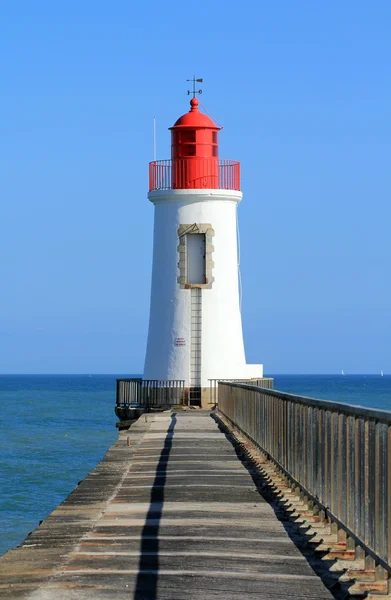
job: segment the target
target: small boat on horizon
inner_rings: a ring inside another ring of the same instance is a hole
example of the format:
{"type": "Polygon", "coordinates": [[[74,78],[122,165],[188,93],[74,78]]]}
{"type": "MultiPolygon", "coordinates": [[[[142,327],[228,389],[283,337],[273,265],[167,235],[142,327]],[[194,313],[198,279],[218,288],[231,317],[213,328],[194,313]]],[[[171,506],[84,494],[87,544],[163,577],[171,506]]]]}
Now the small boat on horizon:
{"type": "Polygon", "coordinates": [[[384,375],[383,370],[381,370],[380,374],[383,378],[384,375]]]}
{"type": "Polygon", "coordinates": [[[344,376],[345,374],[343,368],[341,371],[341,375],[344,376]]]}

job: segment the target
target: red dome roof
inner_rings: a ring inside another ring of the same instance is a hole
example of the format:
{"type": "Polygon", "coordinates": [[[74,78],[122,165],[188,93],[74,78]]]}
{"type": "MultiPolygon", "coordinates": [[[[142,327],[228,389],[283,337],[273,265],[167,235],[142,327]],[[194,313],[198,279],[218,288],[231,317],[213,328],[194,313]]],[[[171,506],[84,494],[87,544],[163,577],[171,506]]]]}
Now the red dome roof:
{"type": "Polygon", "coordinates": [[[203,113],[198,110],[198,106],[199,102],[197,98],[192,98],[190,102],[191,110],[185,114],[178,119],[175,123],[173,127],[169,128],[171,130],[175,128],[183,128],[183,127],[195,129],[196,128],[207,128],[217,130],[215,131],[222,129],[216,125],[213,120],[203,113]]]}

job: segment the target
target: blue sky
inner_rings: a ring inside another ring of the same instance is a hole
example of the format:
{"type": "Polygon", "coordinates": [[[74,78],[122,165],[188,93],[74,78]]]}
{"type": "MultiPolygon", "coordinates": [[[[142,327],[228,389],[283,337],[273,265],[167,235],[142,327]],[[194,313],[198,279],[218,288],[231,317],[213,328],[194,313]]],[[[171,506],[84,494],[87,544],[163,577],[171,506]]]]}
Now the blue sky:
{"type": "Polygon", "coordinates": [[[239,209],[243,290],[243,325],[248,362],[264,362],[266,373],[352,373],[391,372],[390,192],[391,12],[390,0],[329,0],[323,3],[312,0],[182,2],[74,1],[14,0],[0,6],[0,73],[2,85],[0,100],[0,373],[138,373],[143,367],[148,321],[152,246],[153,206],[147,201],[148,163],[153,157],[153,116],[157,117],[157,158],[170,158],[168,127],[188,109],[185,79],[195,74],[204,78],[202,102],[224,127],[220,137],[220,157],[241,160],[244,199],[239,209]]]}

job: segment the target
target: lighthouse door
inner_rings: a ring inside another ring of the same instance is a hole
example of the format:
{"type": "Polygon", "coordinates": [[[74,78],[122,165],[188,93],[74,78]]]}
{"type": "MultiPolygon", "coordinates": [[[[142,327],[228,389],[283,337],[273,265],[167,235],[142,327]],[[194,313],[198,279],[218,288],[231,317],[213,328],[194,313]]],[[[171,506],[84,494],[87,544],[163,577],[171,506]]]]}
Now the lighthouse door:
{"type": "Polygon", "coordinates": [[[187,249],[187,284],[205,284],[205,234],[192,233],[186,235],[187,249]]]}

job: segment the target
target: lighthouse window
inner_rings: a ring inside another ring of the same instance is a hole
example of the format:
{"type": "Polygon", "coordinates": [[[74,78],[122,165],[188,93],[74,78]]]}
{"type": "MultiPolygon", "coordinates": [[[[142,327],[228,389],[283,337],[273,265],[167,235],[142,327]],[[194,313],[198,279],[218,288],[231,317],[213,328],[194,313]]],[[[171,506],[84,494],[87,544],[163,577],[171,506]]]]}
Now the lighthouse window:
{"type": "Polygon", "coordinates": [[[206,239],[205,234],[196,234],[192,233],[186,235],[187,259],[187,275],[186,279],[188,284],[205,284],[206,271],[205,248],[206,239]]]}
{"type": "Polygon", "coordinates": [[[196,144],[195,146],[196,138],[196,133],[193,129],[189,131],[185,131],[179,132],[179,140],[180,144],[179,151],[179,156],[184,157],[196,156],[196,144]]]}
{"type": "Polygon", "coordinates": [[[194,144],[187,144],[183,146],[183,148],[182,153],[181,151],[182,156],[195,156],[196,154],[196,145],[194,144]]]}
{"type": "Polygon", "coordinates": [[[195,143],[196,141],[196,134],[195,130],[192,130],[188,131],[184,131],[180,132],[180,143],[186,144],[187,143],[195,143]]]}

